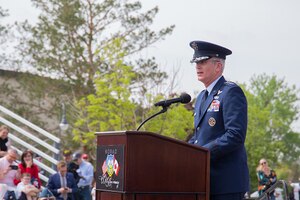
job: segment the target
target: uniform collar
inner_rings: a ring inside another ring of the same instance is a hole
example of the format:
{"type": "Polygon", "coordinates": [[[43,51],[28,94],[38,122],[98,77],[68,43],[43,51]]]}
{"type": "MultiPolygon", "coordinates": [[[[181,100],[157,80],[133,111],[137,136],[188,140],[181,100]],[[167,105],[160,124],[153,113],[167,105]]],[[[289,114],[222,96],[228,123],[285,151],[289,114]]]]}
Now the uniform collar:
{"type": "Polygon", "coordinates": [[[206,89],[208,92],[208,96],[210,94],[216,84],[222,76],[220,76],[210,84],[206,89]]]}

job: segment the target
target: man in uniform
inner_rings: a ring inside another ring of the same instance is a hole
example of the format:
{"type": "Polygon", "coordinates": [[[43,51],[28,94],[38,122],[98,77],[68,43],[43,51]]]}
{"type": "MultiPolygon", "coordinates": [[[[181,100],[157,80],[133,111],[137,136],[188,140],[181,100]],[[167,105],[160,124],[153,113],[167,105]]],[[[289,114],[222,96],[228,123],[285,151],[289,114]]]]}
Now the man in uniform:
{"type": "Polygon", "coordinates": [[[194,121],[195,133],[188,142],[209,149],[211,158],[210,181],[210,200],[239,200],[243,199],[244,195],[249,189],[249,176],[246,151],[244,145],[246,137],[247,123],[247,100],[241,88],[235,83],[226,81],[222,74],[224,69],[226,56],[232,54],[231,50],[218,45],[202,41],[193,41],[189,44],[194,50],[194,54],[191,62],[196,64],[196,72],[199,81],[203,83],[206,89],[199,94],[195,104],[194,121]]]}

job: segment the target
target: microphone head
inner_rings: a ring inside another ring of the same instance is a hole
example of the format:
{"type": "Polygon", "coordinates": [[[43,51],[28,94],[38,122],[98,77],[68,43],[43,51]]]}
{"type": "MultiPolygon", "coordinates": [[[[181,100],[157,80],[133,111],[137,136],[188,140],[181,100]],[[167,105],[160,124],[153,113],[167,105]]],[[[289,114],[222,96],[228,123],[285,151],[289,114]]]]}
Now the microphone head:
{"type": "Polygon", "coordinates": [[[186,104],[190,102],[191,100],[191,96],[190,95],[186,93],[182,93],[180,96],[181,100],[180,102],[184,104],[186,104]]]}

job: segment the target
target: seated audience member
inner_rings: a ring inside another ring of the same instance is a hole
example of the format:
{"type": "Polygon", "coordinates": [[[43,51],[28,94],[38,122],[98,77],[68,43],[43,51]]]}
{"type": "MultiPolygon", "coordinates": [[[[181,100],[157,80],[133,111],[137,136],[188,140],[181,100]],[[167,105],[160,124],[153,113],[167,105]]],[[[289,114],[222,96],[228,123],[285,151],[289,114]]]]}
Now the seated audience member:
{"type": "MultiPolygon", "coordinates": [[[[260,196],[277,181],[277,177],[275,171],[268,166],[268,161],[267,163],[266,159],[262,158],[259,162],[259,164],[257,168],[258,187],[258,191],[260,196]]],[[[271,200],[275,200],[275,196],[273,191],[272,193],[271,191],[269,199],[271,200]]]]}
{"type": "Polygon", "coordinates": [[[0,184],[0,199],[2,200],[4,197],[7,191],[7,185],[5,184],[0,184]]]}
{"type": "Polygon", "coordinates": [[[56,198],[58,200],[71,200],[75,199],[73,194],[77,192],[78,188],[73,175],[72,173],[67,172],[67,165],[65,161],[62,161],[58,162],[57,167],[58,172],[55,174],[51,175],[48,182],[47,187],[53,194],[56,198]]]}
{"type": "MultiPolygon", "coordinates": [[[[36,154],[35,157],[35,159],[41,163],[43,163],[43,158],[40,156],[36,154]]],[[[38,166],[39,175],[40,174],[45,175],[45,172],[43,168],[41,168],[38,166]]]]}
{"type": "Polygon", "coordinates": [[[19,178],[20,177],[20,173],[18,167],[15,162],[18,156],[17,151],[13,149],[9,149],[7,153],[4,157],[0,158],[0,183],[5,184],[9,187],[15,188],[15,185],[13,181],[15,178],[19,178]]]}
{"type": "Polygon", "coordinates": [[[1,126],[0,127],[0,158],[4,156],[5,156],[5,155],[10,147],[10,142],[8,138],[9,128],[7,126],[3,125],[1,126]]]}
{"type": "Polygon", "coordinates": [[[16,150],[12,149],[9,149],[4,157],[0,158],[0,184],[5,184],[7,185],[7,189],[6,196],[9,195],[14,195],[11,193],[14,193],[16,189],[16,187],[14,183],[14,179],[20,177],[20,173],[18,168],[15,162],[17,158],[18,155],[16,150]]]}
{"type": "MultiPolygon", "coordinates": [[[[38,167],[37,165],[33,163],[33,152],[29,150],[28,150],[24,152],[23,153],[21,156],[21,164],[20,162],[18,166],[20,170],[21,175],[22,174],[25,173],[29,173],[31,176],[31,184],[38,188],[40,188],[41,184],[41,181],[39,177],[39,172],[38,167]]],[[[14,182],[16,186],[20,181],[20,179],[15,179],[14,182]]]]}
{"type": "Polygon", "coordinates": [[[27,173],[23,173],[21,176],[21,181],[17,186],[17,195],[18,200],[36,200],[38,195],[40,191],[40,190],[31,184],[31,174],[27,173]]]}

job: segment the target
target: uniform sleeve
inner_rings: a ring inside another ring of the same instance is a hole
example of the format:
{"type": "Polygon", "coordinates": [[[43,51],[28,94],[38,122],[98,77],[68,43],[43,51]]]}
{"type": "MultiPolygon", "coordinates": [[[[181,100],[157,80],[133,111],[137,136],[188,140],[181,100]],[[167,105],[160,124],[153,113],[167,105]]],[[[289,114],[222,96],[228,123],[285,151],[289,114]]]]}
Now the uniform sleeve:
{"type": "Polygon", "coordinates": [[[223,120],[224,126],[224,133],[219,137],[204,146],[204,147],[209,149],[211,154],[211,159],[214,160],[235,150],[240,147],[244,145],[245,137],[246,139],[247,121],[247,101],[245,96],[241,88],[237,86],[229,88],[229,89],[224,99],[222,107],[223,120]]]}

